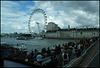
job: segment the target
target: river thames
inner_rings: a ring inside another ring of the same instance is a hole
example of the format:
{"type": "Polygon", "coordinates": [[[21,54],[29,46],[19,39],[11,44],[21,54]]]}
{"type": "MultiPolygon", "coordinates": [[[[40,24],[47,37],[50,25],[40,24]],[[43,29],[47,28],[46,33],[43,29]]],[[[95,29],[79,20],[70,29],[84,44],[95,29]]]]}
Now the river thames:
{"type": "Polygon", "coordinates": [[[25,44],[27,49],[28,49],[28,53],[31,53],[29,52],[33,50],[34,52],[34,49],[38,49],[36,50],[41,51],[41,49],[45,47],[45,48],[50,47],[50,50],[53,45],[57,45],[70,42],[71,41],[75,42],[76,41],[78,42],[79,40],[74,40],[60,39],[42,39],[44,40],[37,39],[23,40],[16,40],[16,38],[5,37],[1,37],[1,42],[6,42],[11,44],[24,43],[25,44]]]}

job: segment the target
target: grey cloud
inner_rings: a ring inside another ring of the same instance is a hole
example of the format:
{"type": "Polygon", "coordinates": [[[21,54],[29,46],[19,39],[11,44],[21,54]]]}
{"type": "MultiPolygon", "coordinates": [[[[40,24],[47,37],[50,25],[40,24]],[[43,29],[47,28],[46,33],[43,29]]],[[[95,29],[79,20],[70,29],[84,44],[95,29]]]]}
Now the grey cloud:
{"type": "MultiPolygon", "coordinates": [[[[71,18],[77,17],[75,18],[77,19],[72,20],[75,22],[73,23],[82,24],[79,26],[93,26],[97,24],[98,24],[99,21],[98,20],[99,15],[98,17],[99,14],[98,15],[99,11],[99,2],[95,1],[85,1],[87,2],[82,1],[84,2],[80,1],[82,2],[76,1],[70,1],[62,2],[64,1],[60,2],[58,1],[56,2],[51,2],[51,3],[55,9],[56,10],[60,11],[64,11],[66,13],[66,17],[71,18]],[[91,15],[94,16],[92,15],[98,16],[96,17],[94,17],[88,18],[88,15],[82,15],[81,13],[81,15],[77,13],[78,14],[73,13],[74,10],[80,10],[86,13],[87,14],[91,15]]],[[[64,21],[63,21],[65,25],[67,21],[65,19],[64,21]]],[[[73,25],[72,23],[71,25],[73,25]]]]}
{"type": "Polygon", "coordinates": [[[82,2],[78,1],[60,1],[62,2],[56,1],[58,2],[51,2],[52,6],[53,4],[56,10],[58,9],[59,11],[61,9],[66,11],[70,11],[71,9],[75,9],[76,10],[81,9],[85,11],[91,12],[95,13],[93,12],[99,11],[98,6],[99,8],[99,2],[97,1],[80,1],[82,2]]]}
{"type": "MultiPolygon", "coordinates": [[[[6,21],[3,20],[5,19],[7,19],[7,18],[2,19],[3,21],[2,22],[8,23],[6,22],[9,21],[13,22],[13,20],[10,20],[9,16],[16,17],[20,17],[18,18],[17,18],[15,23],[9,23],[9,25],[13,26],[13,24],[17,24],[18,26],[19,23],[19,26],[24,24],[21,24],[22,21],[22,23],[27,21],[28,23],[29,15],[25,17],[24,15],[26,15],[30,13],[31,15],[32,9],[39,8],[40,8],[46,11],[47,16],[49,20],[50,21],[55,21],[55,23],[59,25],[59,26],[63,28],[67,28],[68,25],[71,25],[72,29],[74,27],[80,27],[99,25],[99,2],[97,1],[80,1],[82,2],[78,1],[42,1],[44,2],[40,1],[38,1],[36,2],[35,0],[35,6],[28,6],[24,7],[30,10],[25,11],[21,11],[19,10],[20,8],[14,10],[17,10],[15,15],[15,13],[11,13],[13,12],[12,8],[9,8],[9,10],[5,11],[3,11],[2,17],[4,17],[5,15],[12,14],[8,16],[5,17],[9,17],[8,18],[8,20],[6,21]],[[50,18],[48,17],[52,17],[54,19],[50,20],[50,18]],[[56,15],[57,12],[59,12],[59,15],[56,15]],[[79,12],[82,11],[83,13],[83,14],[79,12]],[[74,12],[75,10],[76,12],[76,13],[74,12]],[[10,13],[5,13],[8,12],[10,13]],[[22,20],[25,19],[24,21],[22,20]],[[55,15],[57,16],[54,16],[55,15]],[[18,24],[17,23],[18,21],[18,24]]],[[[20,30],[14,29],[13,28],[12,26],[10,29],[9,27],[9,30],[12,29],[13,32],[15,30],[20,32],[23,30],[20,30]]],[[[34,20],[37,18],[37,19],[39,18],[41,22],[41,19],[43,20],[43,18],[41,18],[43,16],[39,15],[39,17],[37,17],[34,15],[36,18],[34,20]]],[[[0,7],[4,10],[8,7],[3,5],[3,7],[4,8],[0,7]]],[[[34,28],[34,31],[37,32],[37,25],[35,30],[34,28]]],[[[6,29],[7,28],[3,28],[3,29],[8,32],[6,29]]],[[[8,25],[5,25],[3,26],[10,27],[8,25]]],[[[18,5],[17,7],[20,5],[18,4],[15,5],[18,5]]],[[[16,20],[13,17],[14,21],[16,20]]],[[[10,7],[11,7],[11,5],[9,6],[10,7]]],[[[14,5],[13,3],[12,6],[13,5],[14,5]]],[[[17,6],[15,6],[13,6],[15,7],[17,6]]],[[[41,26],[43,26],[42,24],[41,26]]]]}

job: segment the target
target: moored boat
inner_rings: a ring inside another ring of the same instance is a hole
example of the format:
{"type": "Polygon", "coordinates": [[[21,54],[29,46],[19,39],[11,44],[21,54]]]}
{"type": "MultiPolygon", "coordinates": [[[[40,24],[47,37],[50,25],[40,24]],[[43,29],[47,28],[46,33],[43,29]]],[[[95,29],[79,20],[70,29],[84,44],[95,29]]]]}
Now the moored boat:
{"type": "Polygon", "coordinates": [[[35,39],[38,39],[43,40],[43,37],[35,37],[35,39]]]}
{"type": "Polygon", "coordinates": [[[20,40],[28,40],[28,38],[24,37],[18,37],[15,39],[20,40]]]}
{"type": "Polygon", "coordinates": [[[4,54],[5,52],[5,56],[9,56],[14,54],[14,52],[19,53],[17,54],[21,53],[19,54],[26,53],[27,53],[27,49],[25,45],[24,44],[20,44],[14,45],[16,44],[9,44],[6,42],[1,42],[1,50],[4,54]]]}

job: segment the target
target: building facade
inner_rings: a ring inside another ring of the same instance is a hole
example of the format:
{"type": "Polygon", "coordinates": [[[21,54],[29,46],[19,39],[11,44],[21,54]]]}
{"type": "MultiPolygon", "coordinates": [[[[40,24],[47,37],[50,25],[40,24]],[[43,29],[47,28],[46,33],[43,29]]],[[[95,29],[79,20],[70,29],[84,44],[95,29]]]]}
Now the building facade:
{"type": "Polygon", "coordinates": [[[55,29],[53,28],[54,26],[50,25],[51,23],[49,23],[49,28],[47,28],[47,32],[45,33],[45,36],[46,38],[90,38],[90,37],[99,37],[99,28],[78,28],[77,30],[76,28],[71,28],[71,29],[55,29]],[[50,26],[51,26],[51,27],[50,26]],[[52,28],[51,27],[52,27],[52,28]],[[50,29],[49,28],[50,28],[50,29]]]}
{"type": "Polygon", "coordinates": [[[53,22],[49,22],[46,28],[47,31],[54,31],[60,29],[60,27],[56,24],[53,22]]]}

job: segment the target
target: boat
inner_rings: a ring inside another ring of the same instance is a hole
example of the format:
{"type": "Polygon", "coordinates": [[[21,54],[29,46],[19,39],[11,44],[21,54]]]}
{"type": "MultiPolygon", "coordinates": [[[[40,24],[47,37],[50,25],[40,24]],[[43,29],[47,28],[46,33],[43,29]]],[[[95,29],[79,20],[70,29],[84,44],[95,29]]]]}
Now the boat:
{"type": "Polygon", "coordinates": [[[15,39],[20,40],[29,40],[27,39],[29,38],[25,37],[21,36],[23,37],[18,37],[15,39]]]}
{"type": "Polygon", "coordinates": [[[35,37],[35,39],[38,39],[43,40],[43,37],[35,37]]]}
{"type": "Polygon", "coordinates": [[[1,42],[1,51],[6,51],[4,50],[8,49],[6,50],[11,49],[14,47],[6,42],[1,42]]]}
{"type": "Polygon", "coordinates": [[[22,43],[23,44],[18,44],[12,47],[15,49],[17,49],[23,52],[27,52],[27,50],[26,46],[22,43]]]}
{"type": "Polygon", "coordinates": [[[6,42],[1,42],[1,50],[4,54],[5,52],[5,56],[9,56],[13,54],[14,52],[22,54],[23,53],[27,53],[27,49],[25,45],[23,43],[21,44],[16,44],[18,45],[12,44],[10,44],[6,42]]]}

